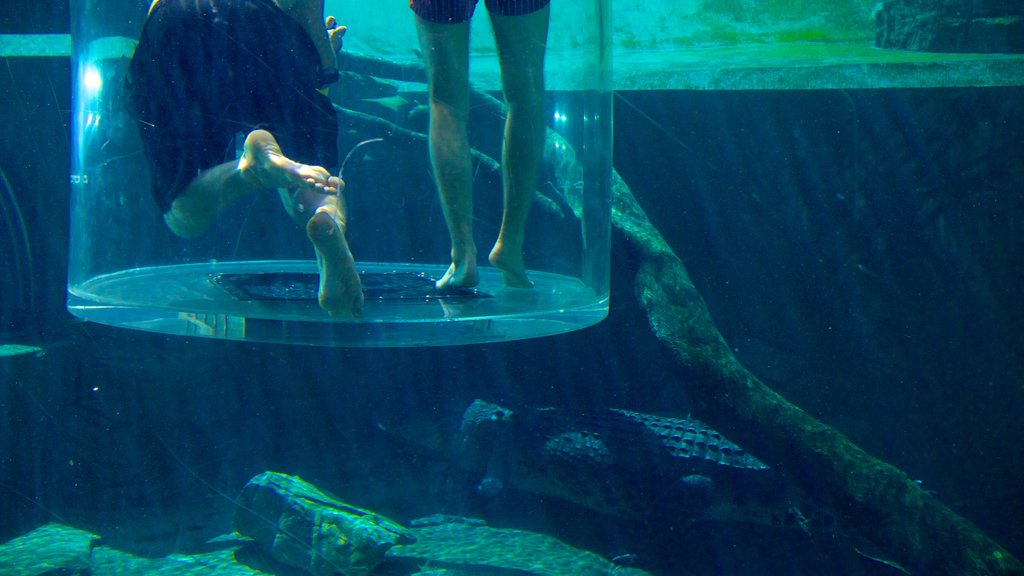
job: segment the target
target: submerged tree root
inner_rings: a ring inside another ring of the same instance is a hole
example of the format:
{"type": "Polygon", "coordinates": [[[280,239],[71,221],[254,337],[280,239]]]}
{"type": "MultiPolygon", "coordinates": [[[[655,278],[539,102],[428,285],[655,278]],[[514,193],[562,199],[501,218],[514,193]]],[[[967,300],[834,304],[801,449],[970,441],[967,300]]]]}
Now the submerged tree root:
{"type": "Polygon", "coordinates": [[[863,451],[840,433],[818,421],[766,386],[736,360],[711,318],[704,301],[689,278],[684,266],[648,219],[623,181],[615,176],[613,225],[617,238],[630,249],[634,291],[657,338],[670,350],[682,368],[695,377],[687,380],[686,395],[695,406],[695,414],[771,466],[783,472],[796,487],[830,509],[844,531],[873,545],[882,553],[879,561],[897,564],[914,575],[981,575],[1024,574],[1024,566],[972,524],[925,492],[903,472],[863,451]]]}

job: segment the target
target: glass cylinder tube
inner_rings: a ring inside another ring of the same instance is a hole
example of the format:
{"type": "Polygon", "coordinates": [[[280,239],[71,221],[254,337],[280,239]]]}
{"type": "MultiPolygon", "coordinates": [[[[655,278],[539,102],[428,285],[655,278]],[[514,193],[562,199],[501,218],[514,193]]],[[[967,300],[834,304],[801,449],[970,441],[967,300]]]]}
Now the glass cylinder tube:
{"type": "MultiPolygon", "coordinates": [[[[174,334],[246,340],[346,346],[446,345],[511,340],[556,334],[592,325],[607,316],[609,287],[611,146],[611,74],[609,0],[552,3],[544,59],[543,104],[546,128],[540,164],[523,233],[523,260],[532,288],[518,287],[487,259],[503,222],[505,182],[517,178],[502,169],[529,152],[510,144],[503,155],[506,113],[499,56],[511,67],[521,46],[498,50],[483,3],[470,23],[468,133],[472,171],[472,233],[479,283],[436,288],[451,264],[452,238],[444,215],[453,208],[441,201],[429,143],[432,110],[416,18],[405,2],[348,4],[334,15],[348,28],[338,60],[341,78],[326,93],[338,117],[337,158],[319,163],[296,156],[295,161],[321,165],[343,178],[347,221],[344,233],[362,284],[363,303],[358,315],[329,313],[317,301],[321,286],[317,257],[301,215],[314,213],[293,191],[268,189],[218,196],[224,205],[206,229],[187,238],[173,232],[156,197],[169,193],[154,175],[168,156],[186,155],[197,146],[193,140],[177,139],[180,104],[157,117],[142,117],[131,102],[166,95],[134,93],[132,60],[147,20],[146,9],[133,0],[78,1],[72,8],[74,92],[71,237],[67,308],[78,317],[107,324],[174,334]],[[162,125],[158,136],[141,136],[148,123],[162,125]]],[[[233,86],[235,38],[207,50],[206,59],[181,59],[164,65],[165,87],[186,87],[184,99],[233,86]]],[[[248,134],[263,124],[239,122],[231,114],[203,109],[206,118],[238,128],[220,153],[218,165],[237,166],[248,134]]],[[[224,5],[253,5],[287,20],[288,14],[265,0],[232,0],[224,5]]],[[[199,45],[209,38],[195,34],[151,47],[161,57],[177,41],[199,45]]],[[[249,99],[274,109],[276,100],[249,99]]],[[[193,167],[186,180],[202,173],[193,167]]]]}

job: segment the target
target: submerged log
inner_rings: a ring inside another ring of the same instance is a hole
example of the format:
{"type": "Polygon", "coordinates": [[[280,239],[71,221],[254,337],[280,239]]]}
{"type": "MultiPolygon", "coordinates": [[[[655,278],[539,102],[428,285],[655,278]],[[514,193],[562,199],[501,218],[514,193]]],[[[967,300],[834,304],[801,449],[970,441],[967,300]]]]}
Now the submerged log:
{"type": "Polygon", "coordinates": [[[377,56],[344,50],[340,59],[339,66],[343,71],[349,71],[359,74],[404,82],[411,82],[426,83],[426,73],[421,63],[400,63],[377,56]]]}
{"type": "Polygon", "coordinates": [[[233,524],[235,531],[253,540],[262,550],[281,563],[303,569],[315,576],[333,576],[340,573],[350,576],[365,576],[371,573],[384,558],[385,553],[396,544],[411,544],[416,539],[405,527],[381,515],[348,504],[297,477],[275,472],[265,472],[254,477],[247,483],[238,499],[233,524]]]}
{"type": "MultiPolygon", "coordinates": [[[[870,553],[857,549],[863,555],[917,575],[1024,574],[1024,565],[978,529],[930,495],[899,469],[868,454],[837,431],[820,422],[776,393],[740,364],[721,335],[681,261],[647,217],[624,181],[616,174],[612,174],[613,241],[629,248],[628,269],[617,272],[632,275],[633,289],[655,336],[671,352],[681,371],[693,376],[680,392],[690,400],[696,416],[741,445],[765,463],[782,472],[795,487],[829,511],[851,537],[874,547],[870,553]]],[[[583,171],[570,145],[550,130],[542,171],[556,182],[578,180],[583,171]]],[[[403,82],[422,78],[414,68],[405,65],[390,67],[380,60],[353,58],[348,65],[362,72],[378,73],[403,82]]],[[[500,102],[475,92],[472,122],[491,123],[502,115],[500,102]]],[[[583,198],[566,188],[567,197],[554,199],[547,193],[547,213],[567,216],[565,207],[580,215],[583,198]]],[[[369,126],[399,135],[421,147],[423,134],[400,131],[362,116],[364,133],[377,134],[369,126]]],[[[483,157],[497,157],[498,151],[479,145],[483,157]]],[[[496,165],[484,161],[488,170],[497,170],[496,165]]]]}

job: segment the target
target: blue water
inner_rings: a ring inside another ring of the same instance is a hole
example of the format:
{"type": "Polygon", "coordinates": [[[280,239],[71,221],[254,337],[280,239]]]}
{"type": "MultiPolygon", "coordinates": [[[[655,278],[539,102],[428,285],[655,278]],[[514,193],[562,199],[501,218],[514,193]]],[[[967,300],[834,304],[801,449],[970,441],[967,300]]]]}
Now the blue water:
{"type": "MultiPolygon", "coordinates": [[[[222,342],[133,332],[75,321],[64,309],[67,238],[69,66],[65,59],[11,59],[0,65],[0,94],[11,96],[0,112],[0,166],[10,185],[0,215],[21,214],[28,241],[5,221],[0,240],[5,269],[0,296],[0,343],[39,347],[0,359],[0,543],[52,521],[100,534],[104,545],[149,558],[201,550],[208,539],[230,531],[233,500],[248,480],[266,469],[294,474],[355,504],[404,521],[441,512],[483,518],[491,525],[536,531],[656,574],[895,574],[896,570],[856,552],[848,542],[786,526],[728,521],[689,521],[685,516],[652,512],[646,520],[626,519],[533,491],[487,482],[437,450],[429,434],[456,434],[462,410],[478,397],[505,406],[551,406],[575,414],[611,407],[646,413],[701,416],[685,395],[688,379],[651,332],[629,278],[636,258],[617,239],[613,245],[612,311],[607,321],[581,332],[507,344],[424,349],[348,350],[222,342]]],[[[1024,557],[1024,450],[1021,286],[1024,281],[1024,175],[1019,158],[1024,139],[1024,88],[905,90],[686,92],[622,92],[616,98],[615,167],[685,265],[725,339],[744,365],[792,402],[840,431],[871,454],[898,467],[1017,556],[1024,557]]],[[[685,476],[681,483],[707,490],[704,476],[685,476]]],[[[701,495],[664,504],[693,506],[701,495]]]]}

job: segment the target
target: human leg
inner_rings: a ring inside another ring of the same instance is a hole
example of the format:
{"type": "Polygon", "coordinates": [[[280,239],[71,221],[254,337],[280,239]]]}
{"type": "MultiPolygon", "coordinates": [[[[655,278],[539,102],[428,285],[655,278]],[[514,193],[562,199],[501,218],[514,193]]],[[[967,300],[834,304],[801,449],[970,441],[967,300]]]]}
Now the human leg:
{"type": "Polygon", "coordinates": [[[341,194],[343,183],[326,169],[338,163],[337,139],[339,123],[332,102],[316,90],[318,83],[316,71],[324,65],[306,36],[314,32],[327,37],[321,2],[314,0],[298,0],[292,7],[304,6],[306,10],[297,27],[288,17],[282,22],[261,22],[261,32],[246,52],[252,57],[238,60],[250,75],[236,93],[247,95],[233,101],[238,116],[251,125],[267,129],[252,131],[247,139],[241,165],[249,165],[263,188],[278,188],[285,208],[295,222],[304,228],[315,252],[319,276],[318,300],[321,307],[333,315],[359,317],[363,303],[361,283],[346,237],[347,215],[341,194]],[[287,40],[273,38],[277,33],[287,40]]]}
{"type": "Polygon", "coordinates": [[[235,200],[250,193],[272,189],[287,190],[281,194],[287,211],[299,225],[304,226],[316,253],[320,278],[319,303],[329,313],[359,317],[363,302],[361,284],[345,236],[347,216],[341,194],[343,183],[321,167],[298,163],[284,155],[274,137],[264,130],[255,130],[246,137],[242,157],[236,162],[227,162],[201,172],[172,203],[164,218],[171,230],[182,237],[195,237],[205,231],[220,212],[235,200]]]}
{"type": "Polygon", "coordinates": [[[297,224],[304,227],[316,254],[319,277],[318,301],[321,307],[333,315],[360,317],[364,298],[358,272],[346,238],[347,212],[343,196],[344,183],[321,167],[299,164],[284,156],[270,134],[258,129],[248,136],[242,158],[267,158],[260,170],[251,176],[259,178],[263,187],[276,187],[287,212],[297,224]]]}
{"type": "Polygon", "coordinates": [[[467,126],[469,108],[468,75],[469,27],[467,22],[452,24],[439,24],[417,16],[417,29],[427,70],[430,107],[429,148],[432,166],[451,240],[451,264],[444,276],[437,282],[437,288],[474,286],[479,282],[476,266],[476,247],[473,239],[472,168],[467,126]]]}
{"type": "Polygon", "coordinates": [[[520,16],[506,16],[491,12],[491,20],[497,47],[507,114],[502,155],[504,199],[503,219],[498,237],[489,255],[489,261],[502,271],[506,285],[525,289],[534,285],[527,277],[522,254],[526,222],[535,189],[545,141],[544,94],[543,64],[546,47],[550,6],[545,6],[534,12],[520,16]]]}
{"type": "Polygon", "coordinates": [[[254,130],[246,138],[242,156],[238,161],[226,162],[200,172],[171,204],[170,208],[164,215],[165,222],[174,233],[185,238],[195,237],[203,233],[223,210],[238,199],[252,192],[280,187],[289,188],[306,188],[330,193],[336,191],[329,179],[329,173],[322,167],[302,164],[285,157],[272,134],[263,130],[254,130]]]}
{"type": "Polygon", "coordinates": [[[204,233],[222,211],[239,198],[257,189],[255,183],[249,180],[238,168],[238,162],[226,162],[200,172],[181,194],[174,199],[168,211],[163,214],[165,223],[174,234],[183,238],[195,238],[204,233]]]}
{"type": "MultiPolygon", "coordinates": [[[[277,188],[290,190],[285,203],[290,215],[305,229],[317,255],[320,272],[320,304],[331,313],[358,315],[362,304],[361,287],[345,237],[345,211],[339,194],[342,183],[326,169],[337,162],[337,117],[331,101],[317,91],[321,57],[304,27],[268,2],[166,0],[156,7],[148,20],[131,65],[127,99],[139,128],[150,169],[154,196],[170,229],[179,235],[189,237],[203,233],[226,207],[245,194],[277,188]],[[239,130],[248,131],[241,158],[227,161],[226,156],[234,151],[234,135],[239,130]]],[[[327,35],[323,20],[309,28],[327,35]]]]}
{"type": "Polygon", "coordinates": [[[320,277],[319,281],[318,300],[321,307],[333,315],[346,315],[358,318],[361,314],[364,298],[358,272],[346,238],[347,214],[341,194],[325,196],[307,191],[303,192],[319,203],[305,224],[307,235],[315,250],[320,277]]]}
{"type": "Polygon", "coordinates": [[[281,10],[266,2],[219,0],[197,3],[186,0],[167,0],[153,6],[132,59],[126,93],[127,106],[138,125],[150,171],[154,197],[172,232],[189,238],[203,233],[226,207],[251,191],[280,186],[325,186],[329,175],[323,167],[336,162],[336,117],[329,101],[314,91],[319,63],[315,47],[299,24],[282,15],[281,10]],[[249,132],[242,159],[232,159],[237,131],[249,132]],[[275,137],[282,138],[286,148],[311,165],[296,163],[283,155],[275,137]],[[268,128],[275,136],[259,129],[268,128]],[[322,148],[323,154],[312,153],[322,148]]]}

